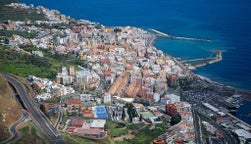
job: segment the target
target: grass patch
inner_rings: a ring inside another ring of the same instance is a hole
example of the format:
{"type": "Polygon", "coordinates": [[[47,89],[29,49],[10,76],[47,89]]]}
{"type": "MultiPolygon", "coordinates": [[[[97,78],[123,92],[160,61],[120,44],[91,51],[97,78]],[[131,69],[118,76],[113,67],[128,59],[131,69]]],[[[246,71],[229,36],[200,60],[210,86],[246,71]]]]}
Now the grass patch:
{"type": "Polygon", "coordinates": [[[133,131],[134,135],[135,133],[135,138],[131,139],[125,139],[122,141],[116,141],[116,144],[145,144],[149,143],[157,137],[162,134],[162,131],[158,129],[156,129],[150,130],[148,126],[145,127],[137,131],[133,131]]]}
{"type": "Polygon", "coordinates": [[[34,137],[39,138],[40,138],[37,133],[37,131],[35,127],[33,125],[31,128],[31,132],[34,137]]]}
{"type": "Polygon", "coordinates": [[[141,128],[146,124],[142,123],[138,123],[136,124],[130,124],[126,125],[126,128],[130,130],[137,130],[141,128]]]}
{"type": "Polygon", "coordinates": [[[116,128],[120,125],[118,124],[113,122],[109,120],[106,122],[106,126],[104,126],[108,129],[108,133],[110,137],[119,137],[119,136],[128,134],[128,130],[125,126],[125,128],[116,128]]]}
{"type": "Polygon", "coordinates": [[[20,128],[19,127],[20,134],[21,132],[19,139],[14,143],[19,144],[34,143],[46,144],[45,138],[44,140],[40,135],[39,137],[39,134],[34,126],[30,124],[26,124],[24,125],[20,128]]]}
{"type": "Polygon", "coordinates": [[[98,144],[96,143],[101,144],[111,144],[111,142],[107,137],[105,140],[101,141],[93,141],[88,139],[82,138],[78,136],[72,135],[65,133],[64,133],[61,135],[65,143],[70,144],[98,144]]]}
{"type": "Polygon", "coordinates": [[[135,124],[131,124],[126,126],[128,129],[133,130],[132,135],[133,133],[135,137],[132,139],[124,139],[124,141],[118,142],[116,140],[116,144],[129,144],[133,143],[136,144],[149,143],[156,138],[162,134],[166,132],[166,131],[165,127],[168,122],[169,121],[163,121],[163,123],[159,124],[155,124],[155,128],[151,130],[149,126],[145,126],[144,123],[135,124]]]}
{"type": "Polygon", "coordinates": [[[31,128],[27,125],[27,126],[22,127],[24,128],[20,128],[20,131],[23,133],[28,133],[30,129],[31,128]]]}

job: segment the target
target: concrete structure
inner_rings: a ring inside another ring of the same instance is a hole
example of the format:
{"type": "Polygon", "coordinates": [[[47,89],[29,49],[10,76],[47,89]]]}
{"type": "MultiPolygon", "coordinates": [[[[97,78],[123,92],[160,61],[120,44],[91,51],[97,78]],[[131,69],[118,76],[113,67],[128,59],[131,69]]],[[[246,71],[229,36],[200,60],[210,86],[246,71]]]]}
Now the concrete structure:
{"type": "Polygon", "coordinates": [[[46,100],[51,98],[52,97],[50,93],[43,93],[45,94],[38,95],[35,97],[39,100],[46,100]]]}
{"type": "Polygon", "coordinates": [[[89,71],[87,70],[79,70],[81,71],[77,71],[76,74],[76,83],[78,84],[82,84],[88,82],[91,77],[91,75],[89,71]]]}
{"type": "Polygon", "coordinates": [[[168,79],[170,81],[168,82],[170,87],[176,87],[178,84],[178,77],[176,75],[172,74],[173,75],[170,75],[168,79]]]}
{"type": "Polygon", "coordinates": [[[62,68],[62,76],[68,76],[68,71],[66,67],[64,65],[62,68]]]}
{"type": "Polygon", "coordinates": [[[75,76],[75,67],[74,66],[70,66],[69,71],[69,75],[71,76],[75,76]]]}
{"type": "Polygon", "coordinates": [[[245,143],[247,139],[251,139],[251,133],[243,129],[236,129],[234,132],[237,134],[242,144],[244,144],[245,143]]]}
{"type": "Polygon", "coordinates": [[[104,103],[111,103],[112,98],[111,100],[111,94],[107,93],[105,93],[104,96],[104,103]]]}
{"type": "Polygon", "coordinates": [[[180,96],[173,94],[167,94],[169,95],[165,95],[164,97],[169,99],[171,104],[172,103],[180,102],[180,96]]]}

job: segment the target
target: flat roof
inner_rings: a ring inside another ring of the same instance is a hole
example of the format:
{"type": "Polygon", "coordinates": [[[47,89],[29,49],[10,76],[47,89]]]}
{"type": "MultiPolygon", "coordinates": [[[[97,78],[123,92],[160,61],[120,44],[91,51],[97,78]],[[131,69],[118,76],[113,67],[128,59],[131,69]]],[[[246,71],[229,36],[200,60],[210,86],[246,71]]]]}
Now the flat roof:
{"type": "Polygon", "coordinates": [[[105,108],[105,106],[95,106],[95,114],[96,118],[108,118],[108,116],[107,112],[105,108]]]}
{"type": "Polygon", "coordinates": [[[77,128],[73,131],[76,133],[81,134],[96,134],[96,135],[103,131],[104,130],[96,129],[87,129],[81,128],[77,128]]]}
{"type": "Polygon", "coordinates": [[[146,119],[151,118],[149,117],[154,117],[154,116],[151,112],[147,111],[148,112],[141,112],[143,118],[146,119]]]}
{"type": "Polygon", "coordinates": [[[106,122],[106,120],[100,119],[94,119],[92,123],[91,122],[91,127],[94,128],[103,128],[106,122]]]}

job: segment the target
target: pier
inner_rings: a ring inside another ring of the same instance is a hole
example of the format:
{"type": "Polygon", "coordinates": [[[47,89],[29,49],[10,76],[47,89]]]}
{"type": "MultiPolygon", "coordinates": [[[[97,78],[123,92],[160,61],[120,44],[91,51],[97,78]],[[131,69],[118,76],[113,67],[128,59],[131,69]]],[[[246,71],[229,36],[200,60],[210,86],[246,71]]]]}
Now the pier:
{"type": "Polygon", "coordinates": [[[197,59],[183,60],[179,62],[184,63],[186,63],[200,61],[211,60],[215,58],[197,58],[197,59]]]}
{"type": "Polygon", "coordinates": [[[175,39],[184,40],[197,41],[208,42],[212,42],[212,40],[203,39],[197,38],[193,38],[185,37],[175,36],[164,33],[155,29],[149,29],[154,32],[155,32],[157,36],[161,36],[162,37],[175,39]]]}
{"type": "Polygon", "coordinates": [[[183,65],[189,66],[187,67],[191,70],[194,70],[200,67],[207,66],[205,65],[212,64],[218,62],[222,60],[222,51],[218,50],[214,53],[216,53],[216,56],[212,58],[200,58],[188,60],[183,60],[178,62],[185,64],[183,65]],[[192,65],[191,63],[199,62],[202,61],[201,63],[192,65]]]}

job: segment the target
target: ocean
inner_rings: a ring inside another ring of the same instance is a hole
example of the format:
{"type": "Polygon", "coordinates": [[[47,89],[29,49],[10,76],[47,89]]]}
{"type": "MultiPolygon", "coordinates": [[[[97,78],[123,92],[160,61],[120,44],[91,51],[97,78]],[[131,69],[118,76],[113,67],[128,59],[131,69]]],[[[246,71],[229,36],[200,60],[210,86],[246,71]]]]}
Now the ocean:
{"type": "MultiPolygon", "coordinates": [[[[55,0],[18,0],[27,4],[33,4],[37,6],[41,5],[50,9],[57,9],[63,14],[78,19],[86,19],[91,21],[98,22],[106,26],[134,26],[142,28],[146,30],[153,28],[166,33],[177,36],[194,37],[212,40],[214,42],[208,43],[209,42],[192,41],[158,38],[154,45],[159,49],[172,56],[184,59],[207,57],[214,56],[214,50],[224,50],[223,55],[223,61],[197,69],[194,73],[207,77],[212,80],[218,82],[234,87],[251,90],[251,9],[251,1],[247,0],[242,0],[238,1],[234,0],[175,0],[104,0],[73,0],[75,1],[63,0],[59,1],[55,0]]],[[[242,116],[250,111],[250,102],[244,102],[246,103],[237,110],[237,116],[250,124],[251,124],[251,117],[247,118],[242,116]]]]}

